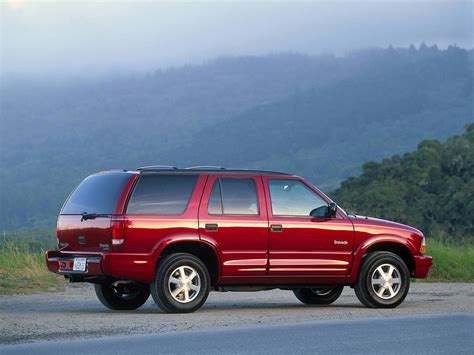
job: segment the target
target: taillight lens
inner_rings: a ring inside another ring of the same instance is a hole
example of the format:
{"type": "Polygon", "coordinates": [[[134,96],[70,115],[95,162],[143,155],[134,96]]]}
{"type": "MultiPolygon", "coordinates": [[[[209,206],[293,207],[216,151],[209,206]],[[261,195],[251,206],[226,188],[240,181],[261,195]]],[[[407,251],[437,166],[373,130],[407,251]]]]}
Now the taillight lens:
{"type": "Polygon", "coordinates": [[[125,227],[125,220],[113,219],[111,221],[111,231],[112,245],[116,246],[118,245],[122,245],[124,241],[125,227]]]}
{"type": "Polygon", "coordinates": [[[426,244],[425,237],[423,236],[421,245],[420,249],[420,253],[423,254],[426,252],[426,244]]]}
{"type": "Polygon", "coordinates": [[[57,223],[56,230],[56,235],[57,247],[58,251],[60,249],[60,245],[59,236],[58,224],[57,223]]]}

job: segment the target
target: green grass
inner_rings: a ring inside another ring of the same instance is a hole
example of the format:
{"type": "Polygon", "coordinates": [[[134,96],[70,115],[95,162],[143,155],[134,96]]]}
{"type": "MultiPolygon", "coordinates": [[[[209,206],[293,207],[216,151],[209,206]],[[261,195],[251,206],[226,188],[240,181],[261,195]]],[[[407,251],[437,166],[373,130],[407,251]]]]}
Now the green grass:
{"type": "MultiPolygon", "coordinates": [[[[49,272],[46,266],[43,251],[49,249],[54,249],[55,240],[54,232],[46,230],[29,231],[4,234],[0,241],[0,294],[35,293],[58,290],[67,284],[63,277],[49,272]]],[[[474,282],[474,244],[466,242],[455,243],[447,238],[438,237],[427,240],[427,255],[433,256],[433,266],[429,276],[425,281],[460,282],[474,282]]]]}
{"type": "Polygon", "coordinates": [[[427,281],[453,281],[474,282],[474,245],[466,243],[457,244],[453,242],[443,241],[432,239],[427,241],[427,250],[426,254],[433,256],[433,265],[428,278],[427,281]]]}
{"type": "Polygon", "coordinates": [[[0,244],[0,294],[36,293],[61,289],[67,283],[62,276],[49,272],[46,266],[44,255],[39,245],[22,241],[15,242],[7,239],[5,233],[3,240],[0,244]]]}

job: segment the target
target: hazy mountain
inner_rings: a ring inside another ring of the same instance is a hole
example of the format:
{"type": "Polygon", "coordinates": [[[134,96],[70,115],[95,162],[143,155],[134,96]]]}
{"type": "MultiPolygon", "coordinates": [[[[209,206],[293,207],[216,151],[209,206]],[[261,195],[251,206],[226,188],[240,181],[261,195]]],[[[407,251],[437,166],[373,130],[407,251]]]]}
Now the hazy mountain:
{"type": "Polygon", "coordinates": [[[281,169],[307,176],[317,184],[328,189],[336,187],[341,179],[358,172],[362,162],[413,149],[420,140],[430,138],[443,139],[462,130],[465,124],[473,121],[473,52],[454,47],[441,51],[434,47],[418,49],[375,49],[362,51],[340,58],[329,56],[314,57],[294,54],[259,57],[223,58],[202,66],[192,66],[157,72],[149,75],[69,82],[33,83],[23,80],[5,82],[2,94],[2,153],[0,178],[2,183],[1,228],[11,228],[52,225],[60,206],[70,190],[86,175],[100,169],[156,164],[197,165],[204,164],[281,169]]]}

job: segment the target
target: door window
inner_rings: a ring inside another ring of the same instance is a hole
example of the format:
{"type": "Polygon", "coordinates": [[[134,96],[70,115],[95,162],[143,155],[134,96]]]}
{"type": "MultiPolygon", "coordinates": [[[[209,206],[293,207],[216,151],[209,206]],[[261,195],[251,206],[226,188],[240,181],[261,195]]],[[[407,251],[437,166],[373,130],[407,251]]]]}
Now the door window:
{"type": "Polygon", "coordinates": [[[210,197],[208,205],[208,213],[211,215],[259,215],[258,199],[256,187],[254,179],[248,178],[220,178],[215,181],[210,197]]]}
{"type": "Polygon", "coordinates": [[[323,206],[327,206],[327,202],[302,182],[297,180],[274,179],[268,180],[272,209],[273,216],[310,216],[310,212],[314,209],[323,206]]]}

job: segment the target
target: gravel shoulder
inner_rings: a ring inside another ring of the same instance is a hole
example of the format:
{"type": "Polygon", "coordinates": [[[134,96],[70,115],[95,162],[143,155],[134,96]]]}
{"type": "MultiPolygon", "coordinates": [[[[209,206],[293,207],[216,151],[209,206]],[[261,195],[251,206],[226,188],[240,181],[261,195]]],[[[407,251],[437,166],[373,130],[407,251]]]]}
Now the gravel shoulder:
{"type": "Polygon", "coordinates": [[[300,303],[291,291],[278,290],[242,293],[230,292],[226,293],[212,292],[203,308],[193,314],[164,314],[150,299],[144,306],[135,311],[111,311],[101,305],[95,295],[93,288],[89,285],[72,285],[67,287],[65,291],[49,294],[10,296],[0,296],[0,344],[9,344],[56,340],[80,339],[119,335],[145,334],[193,330],[216,329],[230,327],[242,327],[260,325],[293,324],[324,320],[345,320],[367,318],[378,318],[415,315],[446,314],[474,314],[474,283],[412,283],[411,289],[405,301],[398,308],[389,310],[364,308],[357,299],[352,289],[346,287],[340,298],[333,305],[321,307],[309,307],[300,303]]]}

